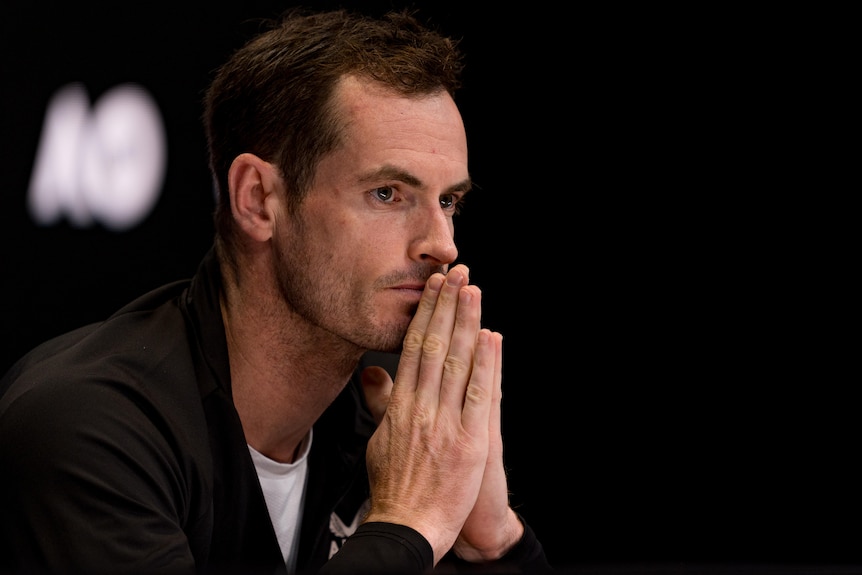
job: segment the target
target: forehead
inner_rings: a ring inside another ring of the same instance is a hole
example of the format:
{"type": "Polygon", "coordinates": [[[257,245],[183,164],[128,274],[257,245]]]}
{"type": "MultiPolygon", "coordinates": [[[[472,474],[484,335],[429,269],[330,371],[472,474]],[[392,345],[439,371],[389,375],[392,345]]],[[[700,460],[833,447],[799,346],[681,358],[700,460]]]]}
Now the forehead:
{"type": "Polygon", "coordinates": [[[363,147],[366,151],[376,148],[392,151],[399,150],[417,153],[440,155],[454,161],[462,161],[466,164],[467,148],[465,131],[461,115],[452,97],[444,90],[429,94],[406,96],[375,82],[347,75],[338,84],[335,94],[335,102],[345,127],[344,142],[348,147],[355,145],[363,147]]]}

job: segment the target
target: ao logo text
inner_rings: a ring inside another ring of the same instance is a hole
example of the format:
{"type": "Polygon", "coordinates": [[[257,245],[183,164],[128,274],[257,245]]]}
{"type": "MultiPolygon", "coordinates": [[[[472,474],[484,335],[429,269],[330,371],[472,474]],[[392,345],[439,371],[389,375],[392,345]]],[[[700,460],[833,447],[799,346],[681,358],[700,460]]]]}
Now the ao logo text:
{"type": "Polygon", "coordinates": [[[130,83],[114,87],[91,104],[89,95],[81,83],[72,83],[58,90],[52,97],[47,108],[27,197],[30,215],[37,224],[47,226],[66,218],[73,227],[84,228],[97,222],[114,231],[124,231],[140,223],[153,209],[160,194],[166,170],[167,146],[164,124],[156,103],[143,87],[130,83]]]}

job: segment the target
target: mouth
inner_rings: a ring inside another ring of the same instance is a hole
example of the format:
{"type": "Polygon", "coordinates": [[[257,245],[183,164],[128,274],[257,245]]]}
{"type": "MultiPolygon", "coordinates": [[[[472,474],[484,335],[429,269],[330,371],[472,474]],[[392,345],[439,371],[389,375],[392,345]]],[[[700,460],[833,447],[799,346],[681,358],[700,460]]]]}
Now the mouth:
{"type": "Polygon", "coordinates": [[[391,287],[389,291],[397,294],[411,304],[411,308],[418,304],[421,298],[425,288],[425,282],[411,282],[399,284],[391,287]]]}
{"type": "Polygon", "coordinates": [[[420,296],[423,292],[425,287],[424,283],[420,284],[403,284],[391,287],[391,290],[408,295],[413,295],[420,296]]]}
{"type": "Polygon", "coordinates": [[[425,281],[411,281],[407,282],[393,286],[392,285],[392,289],[401,290],[410,290],[423,291],[425,287],[425,281]]]}

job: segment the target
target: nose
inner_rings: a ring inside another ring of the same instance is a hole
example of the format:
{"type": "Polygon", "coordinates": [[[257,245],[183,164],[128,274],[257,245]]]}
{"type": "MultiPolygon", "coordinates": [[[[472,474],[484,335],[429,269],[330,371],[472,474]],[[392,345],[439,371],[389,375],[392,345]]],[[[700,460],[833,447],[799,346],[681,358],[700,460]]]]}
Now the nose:
{"type": "Polygon", "coordinates": [[[415,217],[414,228],[416,235],[409,248],[409,256],[414,260],[435,265],[448,265],[455,261],[458,251],[454,241],[454,221],[438,206],[428,210],[424,210],[415,217]]]}

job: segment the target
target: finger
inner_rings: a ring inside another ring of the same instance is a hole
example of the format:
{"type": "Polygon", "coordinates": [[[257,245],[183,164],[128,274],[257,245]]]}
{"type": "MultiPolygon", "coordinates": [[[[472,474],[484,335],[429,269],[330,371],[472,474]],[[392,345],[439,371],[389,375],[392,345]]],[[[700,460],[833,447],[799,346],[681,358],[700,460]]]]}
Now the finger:
{"type": "Polygon", "coordinates": [[[377,424],[380,424],[389,402],[393,386],[392,380],[388,372],[383,368],[379,366],[369,366],[360,373],[360,379],[366,402],[377,424]]]}
{"type": "Polygon", "coordinates": [[[405,393],[413,394],[416,388],[422,356],[422,350],[426,330],[434,311],[440,291],[445,280],[445,276],[440,273],[435,273],[428,279],[416,312],[408,327],[403,343],[398,370],[396,374],[394,394],[405,393]]]}
{"type": "Polygon", "coordinates": [[[501,380],[500,370],[501,364],[497,361],[501,354],[502,336],[498,333],[485,329],[481,329],[477,337],[474,358],[474,365],[464,397],[464,403],[462,413],[462,424],[467,432],[476,437],[485,437],[495,425],[490,420],[494,398],[496,394],[495,387],[501,380]]]}
{"type": "Polygon", "coordinates": [[[496,457],[502,458],[501,413],[502,391],[502,335],[494,332],[495,360],[495,370],[490,418],[490,428],[489,430],[491,439],[489,459],[496,457]]]}
{"type": "Polygon", "coordinates": [[[442,384],[440,391],[440,403],[459,414],[464,404],[464,397],[474,365],[474,351],[477,344],[477,335],[480,329],[481,311],[481,290],[476,286],[466,286],[460,289],[457,311],[455,315],[451,338],[446,358],[443,365],[442,384]]]}
{"type": "MultiPolygon", "coordinates": [[[[450,357],[452,337],[461,296],[462,287],[467,285],[469,278],[469,269],[460,263],[450,270],[441,289],[432,315],[424,336],[418,382],[416,390],[417,400],[431,406],[435,406],[440,402],[441,384],[446,364],[452,361],[456,370],[460,372],[462,377],[466,378],[463,368],[470,365],[471,358],[463,356],[464,349],[460,349],[461,355],[450,357]]],[[[478,328],[478,323],[474,328],[473,339],[478,328]]]]}

